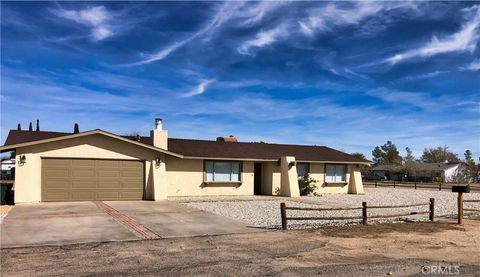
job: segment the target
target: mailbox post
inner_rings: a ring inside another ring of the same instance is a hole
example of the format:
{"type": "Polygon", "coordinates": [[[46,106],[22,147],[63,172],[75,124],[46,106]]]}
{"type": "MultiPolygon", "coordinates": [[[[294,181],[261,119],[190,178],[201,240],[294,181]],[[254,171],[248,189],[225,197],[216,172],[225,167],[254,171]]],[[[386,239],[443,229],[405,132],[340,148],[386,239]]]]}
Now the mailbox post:
{"type": "Polygon", "coordinates": [[[470,191],[470,186],[468,185],[466,186],[452,186],[452,192],[457,192],[458,194],[457,200],[458,208],[458,217],[457,215],[458,220],[458,224],[461,225],[463,224],[463,219],[464,215],[463,210],[463,193],[469,193],[470,191]]]}

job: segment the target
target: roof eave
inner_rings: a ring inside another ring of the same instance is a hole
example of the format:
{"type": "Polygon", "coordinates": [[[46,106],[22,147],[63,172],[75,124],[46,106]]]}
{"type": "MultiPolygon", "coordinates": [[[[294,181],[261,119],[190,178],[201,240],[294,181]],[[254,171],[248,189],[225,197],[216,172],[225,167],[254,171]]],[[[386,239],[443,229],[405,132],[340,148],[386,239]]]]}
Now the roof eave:
{"type": "Polygon", "coordinates": [[[75,138],[97,134],[103,135],[136,145],[156,151],[172,156],[178,157],[179,158],[183,158],[183,155],[178,154],[167,150],[135,141],[98,129],[94,129],[96,130],[87,131],[75,134],[58,137],[22,143],[10,145],[0,147],[0,153],[2,153],[14,150],[18,148],[31,146],[46,143],[58,141],[75,138]]]}

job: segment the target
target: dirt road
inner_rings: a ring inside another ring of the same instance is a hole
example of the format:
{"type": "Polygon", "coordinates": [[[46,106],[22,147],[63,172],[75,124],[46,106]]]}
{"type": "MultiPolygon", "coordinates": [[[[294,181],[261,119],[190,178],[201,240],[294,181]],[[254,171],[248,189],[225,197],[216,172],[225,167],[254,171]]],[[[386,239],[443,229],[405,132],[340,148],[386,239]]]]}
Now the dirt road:
{"type": "Polygon", "coordinates": [[[461,276],[480,276],[480,247],[479,243],[480,227],[480,220],[466,220],[466,224],[462,227],[449,223],[413,223],[334,227],[312,230],[278,231],[236,235],[150,240],[94,244],[83,244],[58,247],[39,247],[1,250],[1,276],[52,275],[125,275],[204,276],[208,275],[225,276],[307,276],[315,275],[338,276],[425,276],[435,270],[447,270],[452,274],[457,273],[461,276]]]}

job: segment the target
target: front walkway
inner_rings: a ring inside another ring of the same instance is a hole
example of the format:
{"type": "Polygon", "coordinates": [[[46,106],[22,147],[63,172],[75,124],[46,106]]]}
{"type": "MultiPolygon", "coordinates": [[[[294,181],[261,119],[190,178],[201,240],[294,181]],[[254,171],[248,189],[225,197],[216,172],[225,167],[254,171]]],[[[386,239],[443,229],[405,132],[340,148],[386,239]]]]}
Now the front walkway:
{"type": "Polygon", "coordinates": [[[20,204],[13,207],[1,224],[1,235],[0,242],[1,248],[17,247],[37,245],[60,245],[91,242],[119,241],[192,236],[256,232],[260,230],[253,228],[248,228],[245,224],[217,215],[212,214],[169,201],[110,201],[106,202],[69,202],[20,204]]]}

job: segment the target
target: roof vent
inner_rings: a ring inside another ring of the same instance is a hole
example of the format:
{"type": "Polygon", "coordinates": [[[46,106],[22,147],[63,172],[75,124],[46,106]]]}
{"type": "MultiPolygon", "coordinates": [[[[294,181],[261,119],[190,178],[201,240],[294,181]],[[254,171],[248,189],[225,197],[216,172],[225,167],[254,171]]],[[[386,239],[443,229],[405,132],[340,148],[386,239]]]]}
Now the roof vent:
{"type": "Polygon", "coordinates": [[[217,137],[216,141],[219,142],[238,142],[238,140],[232,135],[231,135],[227,137],[217,137]]]}

